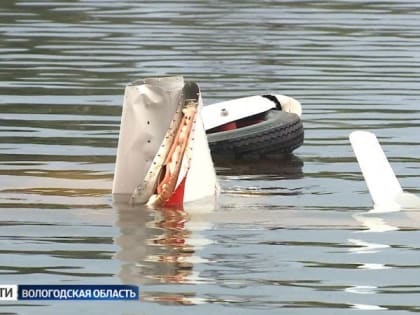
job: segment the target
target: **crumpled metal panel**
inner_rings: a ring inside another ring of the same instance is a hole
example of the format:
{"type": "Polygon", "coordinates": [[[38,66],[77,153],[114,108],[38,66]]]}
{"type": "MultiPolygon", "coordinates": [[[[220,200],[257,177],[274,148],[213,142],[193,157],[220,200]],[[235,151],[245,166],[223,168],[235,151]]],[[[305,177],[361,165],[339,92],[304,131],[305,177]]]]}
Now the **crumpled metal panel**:
{"type": "Polygon", "coordinates": [[[123,108],[113,187],[114,200],[121,202],[127,201],[137,203],[145,203],[154,206],[152,195],[157,196],[154,190],[159,179],[163,163],[167,156],[171,156],[175,160],[181,162],[181,166],[178,178],[172,177],[177,180],[176,187],[183,181],[185,186],[182,198],[183,202],[192,202],[205,199],[215,205],[216,198],[219,188],[201,116],[202,100],[198,86],[192,82],[185,83],[182,77],[168,77],[166,78],[156,78],[137,81],[126,87],[123,108]],[[174,140],[174,135],[180,126],[184,126],[179,124],[184,114],[185,106],[188,102],[188,96],[183,94],[188,92],[190,86],[196,86],[196,108],[192,128],[188,136],[181,138],[186,140],[187,149],[179,155],[173,156],[168,149],[173,144],[178,148],[178,142],[174,140]]]}
{"type": "Polygon", "coordinates": [[[127,194],[131,195],[136,187],[144,178],[162,142],[166,132],[172,120],[180,99],[184,81],[182,76],[175,77],[153,78],[137,81],[125,87],[125,91],[118,146],[112,194],[127,194]]]}

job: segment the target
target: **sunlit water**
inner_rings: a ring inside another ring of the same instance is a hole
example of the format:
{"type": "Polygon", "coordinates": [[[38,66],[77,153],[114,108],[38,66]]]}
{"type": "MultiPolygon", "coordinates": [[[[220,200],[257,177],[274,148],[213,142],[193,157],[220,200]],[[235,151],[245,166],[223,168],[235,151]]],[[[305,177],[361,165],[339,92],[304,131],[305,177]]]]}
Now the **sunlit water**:
{"type": "Polygon", "coordinates": [[[356,129],[369,129],[377,134],[403,186],[407,191],[419,194],[420,70],[420,5],[414,1],[174,1],[40,1],[6,0],[0,6],[0,283],[41,284],[138,284],[142,300],[135,302],[8,302],[0,304],[0,312],[10,314],[60,314],[82,312],[90,314],[336,314],[394,312],[400,314],[420,311],[419,244],[420,213],[415,211],[380,214],[368,213],[371,201],[348,142],[348,133],[356,129]],[[111,189],[124,85],[136,78],[179,74],[199,82],[206,103],[271,92],[286,94],[300,100],[304,109],[305,144],[291,156],[246,163],[216,162],[222,192],[219,209],[209,214],[162,212],[112,204],[111,189]]]}

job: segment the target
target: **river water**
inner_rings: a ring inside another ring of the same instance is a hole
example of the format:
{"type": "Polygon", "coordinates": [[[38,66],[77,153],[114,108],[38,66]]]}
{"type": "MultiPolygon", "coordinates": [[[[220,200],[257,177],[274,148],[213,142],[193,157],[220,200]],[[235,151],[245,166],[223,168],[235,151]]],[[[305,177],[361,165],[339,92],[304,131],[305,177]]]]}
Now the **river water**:
{"type": "Polygon", "coordinates": [[[47,1],[5,0],[0,5],[0,284],[139,284],[141,297],[139,302],[5,302],[0,305],[1,314],[199,314],[402,314],[420,312],[420,216],[418,211],[381,214],[368,213],[372,204],[348,141],[348,134],[355,129],[371,130],[377,134],[404,189],[420,194],[420,88],[420,4],[416,1],[319,1],[305,0],[283,1],[184,0],[180,1],[80,0],[47,1]],[[304,111],[305,144],[290,156],[266,159],[256,162],[216,162],[222,192],[218,209],[208,214],[163,212],[113,204],[111,191],[124,85],[136,78],[182,74],[200,84],[205,104],[240,97],[272,92],[291,96],[302,102],[304,111]]]}

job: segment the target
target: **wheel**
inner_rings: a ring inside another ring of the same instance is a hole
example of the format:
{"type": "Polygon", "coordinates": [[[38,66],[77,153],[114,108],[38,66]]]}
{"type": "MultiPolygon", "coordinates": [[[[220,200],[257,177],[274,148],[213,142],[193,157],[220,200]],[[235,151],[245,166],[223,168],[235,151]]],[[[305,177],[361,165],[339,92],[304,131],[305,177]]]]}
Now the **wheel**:
{"type": "Polygon", "coordinates": [[[256,154],[261,155],[269,153],[289,153],[303,144],[304,138],[304,131],[302,121],[298,115],[278,110],[271,110],[266,113],[262,122],[231,130],[211,133],[207,135],[210,148],[213,155],[227,155],[232,154],[237,157],[252,154],[256,154]]]}

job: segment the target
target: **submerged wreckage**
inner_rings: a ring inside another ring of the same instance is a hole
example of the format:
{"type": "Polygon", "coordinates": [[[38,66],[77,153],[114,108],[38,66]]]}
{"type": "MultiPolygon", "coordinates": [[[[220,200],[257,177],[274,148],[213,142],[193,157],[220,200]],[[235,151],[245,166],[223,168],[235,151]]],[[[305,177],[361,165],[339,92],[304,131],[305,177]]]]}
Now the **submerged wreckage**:
{"type": "Polygon", "coordinates": [[[291,152],[303,143],[303,127],[300,118],[302,110],[299,102],[285,95],[269,95],[248,97],[210,105],[203,107],[201,94],[197,84],[178,77],[152,78],[136,81],[126,87],[125,92],[112,194],[117,201],[146,204],[155,207],[167,207],[182,208],[185,203],[201,200],[207,203],[214,203],[219,190],[211,155],[228,154],[237,157],[247,154],[261,154],[273,152],[291,152]]]}

